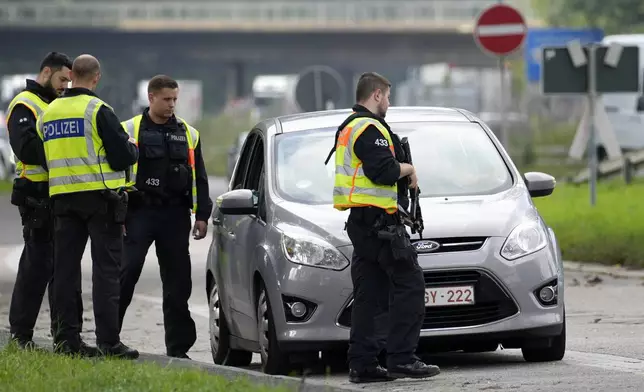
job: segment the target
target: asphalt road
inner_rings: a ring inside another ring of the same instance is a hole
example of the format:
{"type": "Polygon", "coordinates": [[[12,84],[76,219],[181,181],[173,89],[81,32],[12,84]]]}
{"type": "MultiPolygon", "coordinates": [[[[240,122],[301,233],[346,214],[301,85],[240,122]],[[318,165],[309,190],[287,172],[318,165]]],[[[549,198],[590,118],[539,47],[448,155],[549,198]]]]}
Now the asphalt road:
{"type": "MultiPolygon", "coordinates": [[[[474,390],[485,391],[640,391],[644,390],[644,287],[644,280],[637,278],[629,279],[588,275],[578,272],[568,272],[566,276],[566,299],[568,330],[568,350],[563,361],[555,363],[533,364],[524,362],[519,350],[501,350],[486,354],[465,354],[459,353],[434,356],[428,359],[442,368],[442,374],[427,381],[400,380],[382,384],[370,384],[351,387],[371,391],[424,391],[428,390],[453,391],[474,390]]],[[[164,354],[164,346],[160,280],[154,245],[148,254],[148,260],[136,290],[135,297],[126,317],[122,339],[128,344],[146,352],[164,354]]],[[[1,235],[0,252],[0,328],[7,327],[7,308],[15,275],[15,269],[20,250],[19,222],[17,213],[6,200],[0,200],[1,235]]],[[[194,360],[212,363],[208,338],[208,311],[205,288],[205,263],[211,236],[201,241],[193,241],[191,246],[193,287],[191,307],[198,331],[198,340],[189,354],[194,360]]],[[[85,317],[84,334],[88,342],[93,342],[93,317],[91,303],[91,266],[88,249],[83,260],[85,317]]],[[[318,373],[309,377],[324,379],[328,384],[349,386],[346,373],[333,373],[329,375],[318,373]]],[[[48,337],[48,311],[46,300],[37,327],[37,335],[48,337]]],[[[212,198],[225,191],[226,185],[222,180],[212,179],[212,198]]],[[[254,369],[259,359],[256,355],[254,369]]]]}

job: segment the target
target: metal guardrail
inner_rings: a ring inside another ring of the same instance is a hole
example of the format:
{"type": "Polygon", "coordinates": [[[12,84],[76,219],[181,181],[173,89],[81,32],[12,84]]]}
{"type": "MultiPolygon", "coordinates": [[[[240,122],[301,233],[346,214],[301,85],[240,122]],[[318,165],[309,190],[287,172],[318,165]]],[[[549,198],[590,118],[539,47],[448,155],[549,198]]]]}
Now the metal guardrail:
{"type": "MultiPolygon", "coordinates": [[[[613,178],[622,175],[624,178],[626,183],[631,183],[638,171],[644,167],[644,150],[637,151],[625,154],[623,158],[601,162],[598,166],[597,179],[604,179],[613,178]]],[[[576,184],[580,184],[588,182],[590,173],[590,169],[586,168],[581,171],[572,179],[572,183],[576,184]]]]}
{"type": "MultiPolygon", "coordinates": [[[[276,1],[272,0],[250,1],[239,0],[227,2],[184,1],[130,2],[102,1],[46,2],[42,1],[0,2],[0,26],[43,27],[108,27],[126,29],[186,29],[278,31],[335,30],[415,31],[454,30],[471,31],[476,16],[487,6],[498,0],[376,0],[366,1],[344,0],[276,1]]],[[[506,2],[522,10],[530,25],[541,24],[534,17],[528,0],[510,0],[506,2]]]]}

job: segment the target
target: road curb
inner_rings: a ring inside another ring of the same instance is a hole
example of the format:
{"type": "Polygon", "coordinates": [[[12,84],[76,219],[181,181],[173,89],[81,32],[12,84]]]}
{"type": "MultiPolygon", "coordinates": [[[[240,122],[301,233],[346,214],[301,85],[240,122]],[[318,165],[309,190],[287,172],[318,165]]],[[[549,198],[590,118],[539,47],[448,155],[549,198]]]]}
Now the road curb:
{"type": "Polygon", "coordinates": [[[622,267],[610,266],[594,263],[589,263],[569,261],[563,261],[564,271],[575,272],[581,272],[608,275],[616,278],[631,279],[644,279],[644,270],[630,270],[622,267]]]}
{"type": "MultiPolygon", "coordinates": [[[[202,370],[212,374],[220,376],[230,380],[245,379],[253,383],[274,387],[285,387],[292,391],[303,392],[339,392],[350,391],[355,392],[364,390],[349,387],[331,386],[319,380],[304,380],[293,377],[268,375],[260,372],[238,368],[216,365],[198,361],[183,359],[172,358],[162,355],[146,353],[141,353],[137,363],[153,363],[163,366],[170,366],[175,368],[196,369],[202,370]]],[[[9,341],[10,335],[7,330],[0,330],[0,349],[4,348],[9,341]]],[[[38,338],[34,338],[35,342],[43,347],[52,348],[52,341],[48,339],[38,338]]]]}

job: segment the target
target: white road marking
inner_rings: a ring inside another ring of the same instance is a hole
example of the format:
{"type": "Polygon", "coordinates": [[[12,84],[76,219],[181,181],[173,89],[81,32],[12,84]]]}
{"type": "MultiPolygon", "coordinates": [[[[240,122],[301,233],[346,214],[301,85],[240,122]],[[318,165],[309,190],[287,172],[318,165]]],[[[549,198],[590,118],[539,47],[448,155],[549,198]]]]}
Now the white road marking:
{"type": "MultiPolygon", "coordinates": [[[[193,315],[202,317],[208,319],[209,317],[209,309],[207,305],[195,305],[189,303],[189,309],[193,315]]],[[[161,309],[163,303],[162,298],[155,296],[151,296],[140,294],[135,294],[134,298],[139,300],[158,305],[159,309],[161,309]]]]}
{"type": "MultiPolygon", "coordinates": [[[[25,245],[19,244],[12,246],[0,247],[0,254],[4,254],[4,258],[3,261],[6,267],[13,273],[17,273],[21,254],[24,246],[25,245]]],[[[91,240],[88,239],[87,245],[83,257],[83,267],[87,268],[91,268],[91,257],[90,246],[91,240]]],[[[148,253],[149,257],[156,257],[154,250],[154,245],[152,245],[148,253]]],[[[194,227],[195,220],[195,216],[193,213],[191,216],[192,227],[194,227]]],[[[193,245],[191,246],[191,254],[196,253],[193,245]]],[[[208,237],[207,237],[200,241],[207,241],[208,237]]],[[[201,265],[201,260],[198,260],[198,265],[201,265]]],[[[209,227],[209,232],[213,228],[209,227]]],[[[191,239],[191,243],[196,242],[191,239]]],[[[193,265],[195,260],[193,256],[193,265]]],[[[149,266],[149,263],[145,264],[149,266]]]]}
{"type": "Polygon", "coordinates": [[[607,354],[594,353],[571,351],[566,351],[564,362],[571,364],[589,367],[593,367],[605,370],[632,373],[644,376],[644,361],[638,359],[611,355],[607,354]]]}
{"type": "Polygon", "coordinates": [[[503,36],[508,35],[517,35],[522,34],[526,32],[526,26],[521,24],[504,24],[500,25],[482,25],[477,28],[477,35],[481,37],[503,36]]]}

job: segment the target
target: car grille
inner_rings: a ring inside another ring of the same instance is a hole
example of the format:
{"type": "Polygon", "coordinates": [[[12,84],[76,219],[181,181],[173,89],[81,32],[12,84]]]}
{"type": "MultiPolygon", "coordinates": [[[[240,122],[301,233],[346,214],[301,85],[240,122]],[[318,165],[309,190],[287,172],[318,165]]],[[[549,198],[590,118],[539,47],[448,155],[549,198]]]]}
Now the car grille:
{"type": "MultiPolygon", "coordinates": [[[[436,250],[431,252],[431,254],[447,253],[469,251],[477,250],[481,248],[487,239],[487,237],[451,237],[447,238],[431,238],[423,239],[437,242],[440,246],[436,250]]],[[[421,240],[412,240],[413,243],[421,240]]]]}
{"type": "MultiPolygon", "coordinates": [[[[486,324],[512,316],[518,312],[518,308],[515,303],[503,289],[485,272],[474,270],[452,270],[448,271],[425,271],[424,275],[426,287],[436,287],[469,284],[474,285],[476,305],[465,305],[434,307],[426,308],[422,328],[424,330],[463,327],[468,327],[486,324]]],[[[352,300],[338,317],[338,324],[347,327],[351,326],[351,318],[352,300]]]]}

